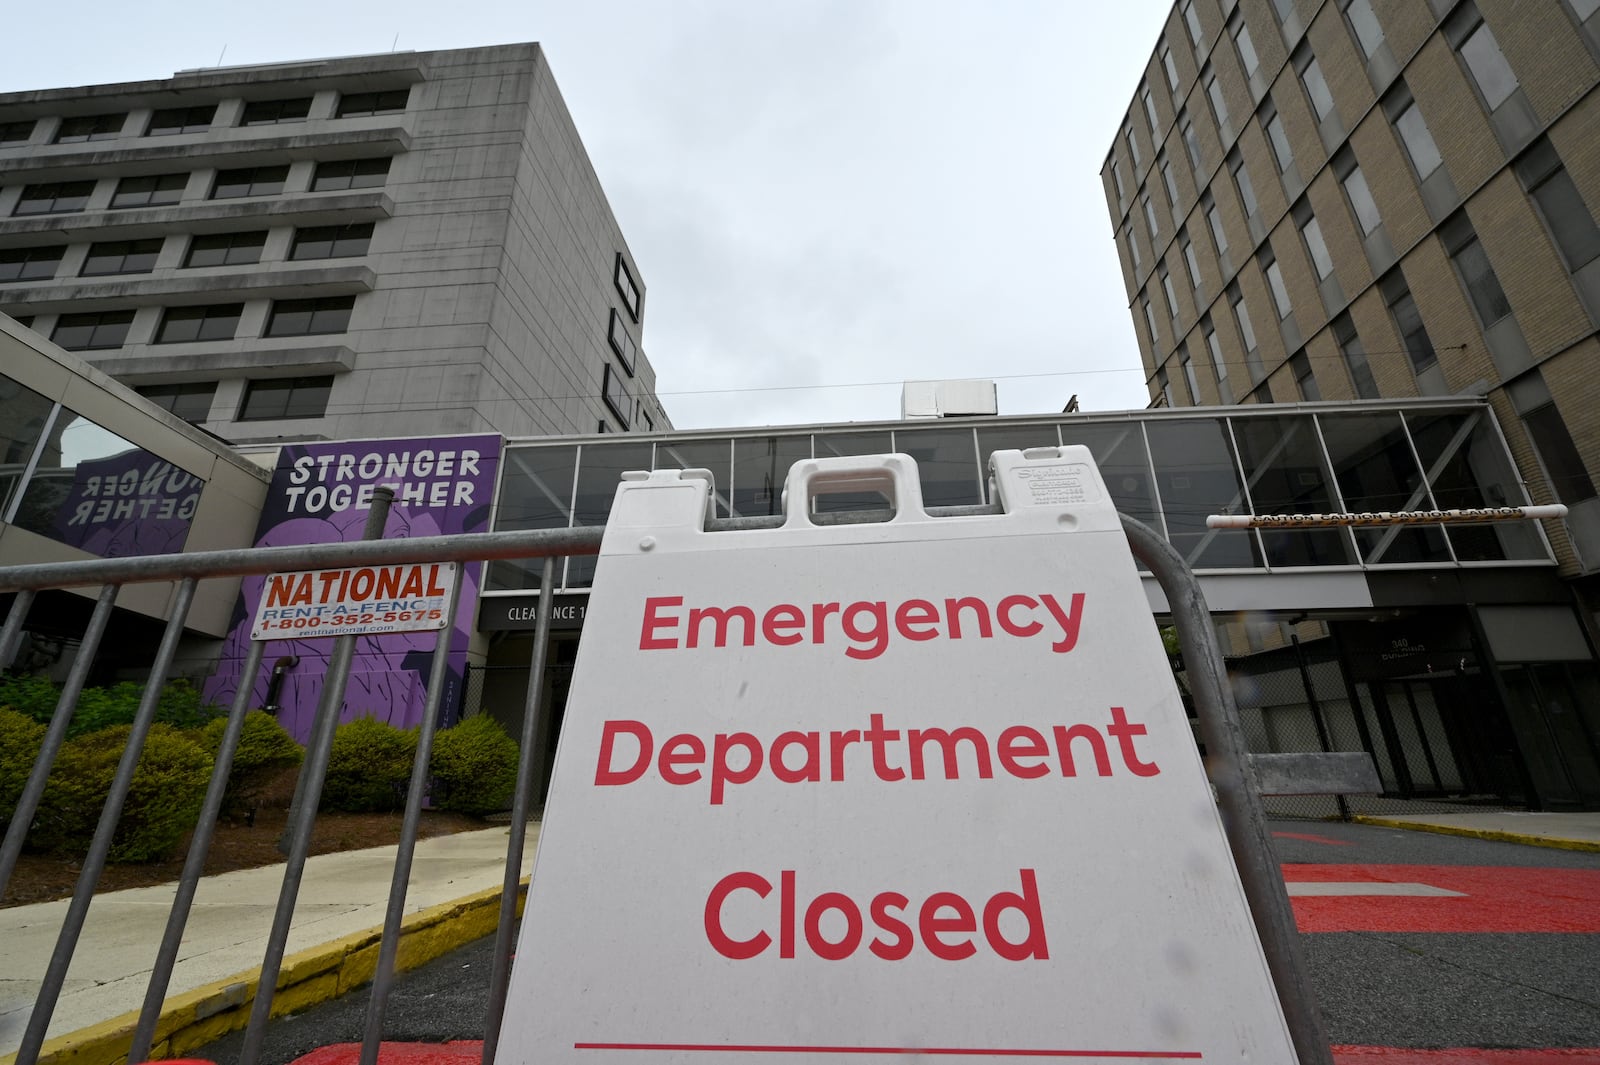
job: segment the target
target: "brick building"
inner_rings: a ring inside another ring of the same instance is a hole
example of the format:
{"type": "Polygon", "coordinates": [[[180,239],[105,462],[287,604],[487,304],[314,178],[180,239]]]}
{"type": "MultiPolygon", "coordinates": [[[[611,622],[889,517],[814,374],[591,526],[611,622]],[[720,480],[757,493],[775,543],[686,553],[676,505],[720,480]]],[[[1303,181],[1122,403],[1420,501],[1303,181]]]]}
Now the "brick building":
{"type": "MultiPolygon", "coordinates": [[[[1590,777],[1600,751],[1600,710],[1591,694],[1600,595],[1600,254],[1600,3],[1591,0],[1179,0],[1172,8],[1101,172],[1153,405],[1177,407],[1485,394],[1532,501],[1568,504],[1568,519],[1543,523],[1568,594],[1588,636],[1590,662],[1545,689],[1522,673],[1493,676],[1507,706],[1550,704],[1557,686],[1581,725],[1553,748],[1582,762],[1570,775],[1590,777]]],[[[1328,503],[1294,485],[1328,486],[1351,509],[1409,509],[1507,502],[1444,490],[1431,471],[1424,481],[1391,478],[1382,492],[1369,463],[1365,485],[1304,470],[1298,481],[1252,485],[1254,509],[1307,512],[1328,503]]],[[[1437,541],[1409,545],[1418,562],[1456,560],[1456,551],[1437,541]]],[[[1349,548],[1365,566],[1396,542],[1356,539],[1349,548]]],[[[1445,447],[1436,468],[1475,457],[1445,447]]],[[[1422,440],[1396,438],[1426,456],[1422,440]]]]}

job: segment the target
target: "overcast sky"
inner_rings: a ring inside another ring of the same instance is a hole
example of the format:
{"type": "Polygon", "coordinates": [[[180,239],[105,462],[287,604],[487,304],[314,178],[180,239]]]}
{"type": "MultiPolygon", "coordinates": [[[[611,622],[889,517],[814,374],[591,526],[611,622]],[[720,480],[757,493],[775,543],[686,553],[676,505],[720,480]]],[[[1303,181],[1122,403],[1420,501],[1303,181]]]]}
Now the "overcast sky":
{"type": "Polygon", "coordinates": [[[513,0],[242,3],[152,0],[137,6],[91,0],[79,4],[35,5],[8,23],[0,92],[165,77],[182,68],[540,40],[648,289],[644,339],[666,410],[679,428],[895,418],[902,380],[995,377],[1002,414],[1058,412],[1074,393],[1087,410],[1140,409],[1147,399],[1098,172],[1170,7],[1170,0],[968,0],[654,0],[548,3],[513,0]]]}

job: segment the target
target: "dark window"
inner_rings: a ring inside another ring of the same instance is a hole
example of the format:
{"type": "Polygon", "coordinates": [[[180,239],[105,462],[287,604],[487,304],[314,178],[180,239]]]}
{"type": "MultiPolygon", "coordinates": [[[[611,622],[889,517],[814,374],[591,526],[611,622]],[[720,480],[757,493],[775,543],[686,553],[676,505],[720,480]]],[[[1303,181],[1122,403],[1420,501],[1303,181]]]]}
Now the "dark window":
{"type": "Polygon", "coordinates": [[[311,97],[296,98],[250,102],[245,104],[239,125],[246,126],[265,125],[302,120],[306,118],[312,101],[311,97]]]}
{"type": "Polygon", "coordinates": [[[161,109],[154,111],[146,131],[146,136],[156,136],[203,132],[209,129],[213,121],[216,108],[214,104],[198,106],[161,109]]]}
{"type": "Polygon", "coordinates": [[[372,222],[335,226],[304,228],[296,231],[289,257],[292,260],[311,260],[361,256],[367,254],[374,227],[372,222]]]}
{"type": "Polygon", "coordinates": [[[178,204],[187,185],[188,176],[185,172],[156,176],[128,177],[120,179],[109,206],[115,209],[178,204]]]}
{"type": "Polygon", "coordinates": [[[139,387],[134,390],[148,401],[187,422],[198,423],[207,420],[216,388],[215,382],[153,385],[139,387]]]}
{"type": "Polygon", "coordinates": [[[219,304],[220,305],[172,307],[165,310],[155,338],[155,343],[167,343],[222,340],[230,340],[234,338],[243,309],[243,303],[219,304]]]}
{"type": "Polygon", "coordinates": [[[1550,142],[1541,136],[1515,164],[1518,176],[1533,198],[1570,271],[1576,271],[1600,256],[1600,229],[1550,142]]]}
{"type": "Polygon", "coordinates": [[[631,404],[623,377],[609,361],[604,367],[603,396],[606,405],[624,429],[628,428],[631,404]]]}
{"type": "Polygon", "coordinates": [[[1332,322],[1334,335],[1351,377],[1356,395],[1363,399],[1378,398],[1379,391],[1364,350],[1350,316],[1346,312],[1332,322]]]}
{"type": "Polygon", "coordinates": [[[218,172],[211,198],[233,198],[272,195],[282,192],[288,173],[287,165],[222,170],[218,172]]]}
{"type": "Polygon", "coordinates": [[[0,146],[24,143],[30,140],[37,121],[28,120],[0,123],[0,146]]]}
{"type": "Polygon", "coordinates": [[[410,89],[400,89],[389,91],[345,94],[341,96],[336,113],[336,117],[362,117],[405,112],[410,89]]]}
{"type": "Polygon", "coordinates": [[[252,380],[247,383],[245,394],[238,416],[239,421],[320,417],[325,413],[333,381],[331,376],[252,380]]]}
{"type": "Polygon", "coordinates": [[[162,246],[163,238],[148,238],[134,241],[99,242],[91,245],[83,266],[80,271],[81,276],[148,273],[153,269],[162,246]]]}
{"type": "Polygon", "coordinates": [[[1511,308],[1480,241],[1475,236],[1452,252],[1452,258],[1459,271],[1474,308],[1485,326],[1492,325],[1511,313],[1511,308]]]}
{"type": "Polygon", "coordinates": [[[1309,401],[1316,401],[1322,398],[1314,376],[1307,352],[1302,350],[1290,357],[1290,367],[1302,399],[1309,401]]]}
{"type": "Polygon", "coordinates": [[[1417,307],[1408,289],[1402,289],[1389,303],[1389,308],[1415,371],[1420,372],[1436,363],[1436,354],[1417,307]]]}
{"type": "Polygon", "coordinates": [[[94,189],[94,180],[36,184],[25,186],[15,209],[14,215],[61,213],[82,211],[94,189]]]}
{"type": "Polygon", "coordinates": [[[26,315],[24,316],[14,316],[13,319],[18,325],[28,328],[32,327],[36,317],[32,315],[26,315]]]}
{"type": "Polygon", "coordinates": [[[266,230],[203,235],[194,237],[186,254],[184,267],[208,267],[259,263],[267,234],[266,230]]]}
{"type": "Polygon", "coordinates": [[[616,255],[614,271],[614,285],[622,299],[625,307],[633,321],[638,322],[641,310],[640,294],[632,275],[621,252],[616,255]]]}
{"type": "Polygon", "coordinates": [[[1597,493],[1591,478],[1559,412],[1553,403],[1547,403],[1524,413],[1523,418],[1558,498],[1565,502],[1576,502],[1595,497],[1597,493]]]}
{"type": "Polygon", "coordinates": [[[388,157],[367,159],[347,160],[320,163],[316,168],[311,186],[311,191],[330,191],[383,186],[391,163],[388,157]]]}
{"type": "Polygon", "coordinates": [[[0,249],[0,282],[40,280],[54,277],[65,250],[63,245],[37,247],[0,249]]]}
{"type": "Polygon", "coordinates": [[[341,333],[347,329],[355,298],[351,295],[313,299],[279,300],[274,303],[266,331],[266,336],[291,336],[341,333]]]}
{"type": "Polygon", "coordinates": [[[71,143],[112,139],[120,135],[126,118],[126,113],[65,117],[59,126],[54,143],[71,143]]]}
{"type": "Polygon", "coordinates": [[[134,317],[134,310],[107,312],[68,314],[60,315],[51,336],[53,342],[68,350],[87,350],[116,348],[123,344],[134,317]]]}
{"type": "Polygon", "coordinates": [[[609,344],[621,361],[628,374],[632,376],[635,372],[637,347],[627,329],[626,322],[622,314],[614,308],[611,308],[608,335],[609,344]]]}

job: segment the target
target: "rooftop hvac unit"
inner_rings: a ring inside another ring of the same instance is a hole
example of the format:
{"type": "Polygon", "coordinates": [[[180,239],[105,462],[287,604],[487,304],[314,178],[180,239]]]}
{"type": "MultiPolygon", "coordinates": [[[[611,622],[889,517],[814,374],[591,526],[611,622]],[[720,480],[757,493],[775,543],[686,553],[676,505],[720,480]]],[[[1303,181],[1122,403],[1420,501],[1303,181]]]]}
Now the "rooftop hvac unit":
{"type": "Polygon", "coordinates": [[[902,418],[907,419],[934,418],[955,416],[992,415],[998,414],[996,384],[990,380],[949,380],[945,381],[908,381],[904,383],[902,395],[902,418]]]}

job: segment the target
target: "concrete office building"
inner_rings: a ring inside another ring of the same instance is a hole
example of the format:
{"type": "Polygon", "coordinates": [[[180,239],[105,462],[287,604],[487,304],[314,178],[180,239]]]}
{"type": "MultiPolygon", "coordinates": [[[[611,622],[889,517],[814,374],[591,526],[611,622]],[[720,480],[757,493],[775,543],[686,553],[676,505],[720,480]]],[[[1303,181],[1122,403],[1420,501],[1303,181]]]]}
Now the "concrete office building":
{"type": "MultiPolygon", "coordinates": [[[[1511,714],[1524,750],[1565,784],[1548,789],[1549,802],[1600,800],[1600,711],[1594,707],[1594,656],[1600,595],[1600,230],[1594,221],[1600,205],[1600,7],[1592,0],[1554,0],[1516,5],[1498,0],[1180,0],[1174,5],[1101,172],[1153,405],[1189,406],[1483,395],[1533,501],[1567,503],[1570,517],[1544,523],[1570,611],[1586,630],[1586,641],[1561,654],[1539,650],[1538,622],[1520,655],[1567,662],[1498,663],[1481,677],[1511,714]]],[[[1361,429],[1365,437],[1329,442],[1335,454],[1277,452],[1284,475],[1254,479],[1213,506],[1269,512],[1500,505],[1517,493],[1483,490],[1485,452],[1450,434],[1430,440],[1385,414],[1361,429]],[[1429,467],[1426,480],[1399,473],[1383,455],[1398,446],[1417,453],[1429,467]]],[[[1415,530],[1396,536],[1326,536],[1328,552],[1267,560],[1278,565],[1346,560],[1368,567],[1407,559],[1424,566],[1509,557],[1490,535],[1470,544],[1415,530]]],[[[1345,620],[1377,621],[1375,614],[1258,615],[1234,631],[1239,670],[1264,669],[1295,640],[1327,636],[1345,620]]],[[[1497,581],[1437,578],[1459,605],[1402,637],[1413,646],[1442,646],[1452,625],[1475,626],[1481,604],[1506,601],[1497,581]]]]}
{"type": "Polygon", "coordinates": [[[646,289],[538,44],[181,71],[171,79],[0,94],[0,309],[176,415],[234,442],[487,432],[522,435],[666,428],[652,368],[640,349],[646,289]]]}

